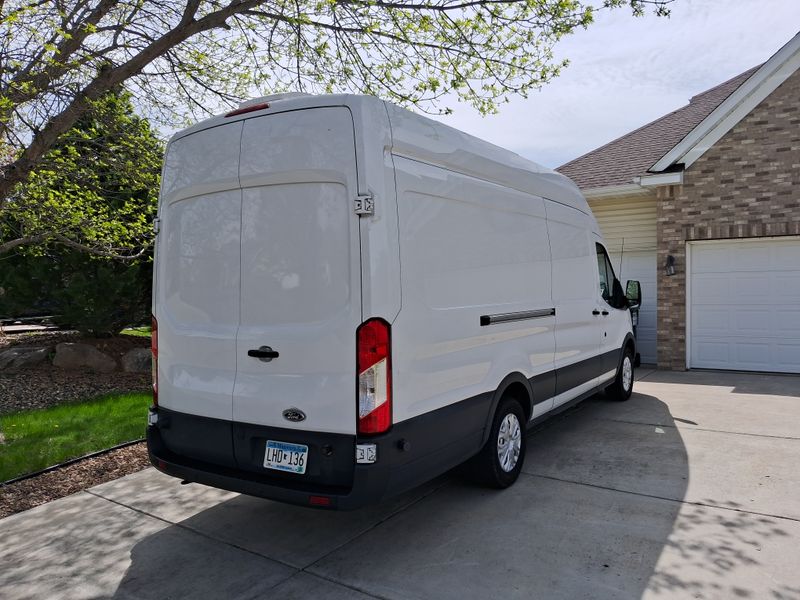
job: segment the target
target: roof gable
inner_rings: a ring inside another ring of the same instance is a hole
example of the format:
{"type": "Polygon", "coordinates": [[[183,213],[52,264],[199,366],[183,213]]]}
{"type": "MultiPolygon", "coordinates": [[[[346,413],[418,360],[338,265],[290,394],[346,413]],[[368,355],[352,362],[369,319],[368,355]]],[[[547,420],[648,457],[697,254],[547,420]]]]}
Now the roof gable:
{"type": "Polygon", "coordinates": [[[652,173],[667,173],[687,167],[693,163],[800,67],[800,33],[799,33],[766,62],[692,98],[689,104],[607,144],[559,167],[557,171],[571,177],[583,190],[624,186],[635,188],[634,178],[652,173]]]}
{"type": "Polygon", "coordinates": [[[581,189],[631,184],[634,177],[645,174],[648,169],[682,140],[760,67],[755,67],[731,79],[691,98],[689,104],[555,169],[574,180],[581,189]]]}
{"type": "Polygon", "coordinates": [[[800,68],[800,33],[798,33],[749,78],[731,94],[696,127],[648,170],[655,172],[663,171],[676,164],[683,164],[686,169],[763,101],[796,71],[800,68]]]}

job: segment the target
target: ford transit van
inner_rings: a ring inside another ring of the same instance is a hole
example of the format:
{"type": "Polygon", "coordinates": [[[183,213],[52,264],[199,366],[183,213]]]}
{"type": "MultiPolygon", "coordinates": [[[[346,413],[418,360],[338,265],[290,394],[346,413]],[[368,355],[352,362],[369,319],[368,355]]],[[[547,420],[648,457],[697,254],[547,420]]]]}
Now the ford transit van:
{"type": "Polygon", "coordinates": [[[168,144],[158,212],[153,297],[154,402],[146,429],[150,459],[159,470],[184,480],[306,506],[351,509],[397,494],[465,462],[475,477],[499,489],[514,483],[525,459],[527,427],[600,390],[621,401],[631,396],[636,351],[628,299],[615,275],[594,216],[576,186],[564,176],[435,121],[365,95],[288,95],[259,99],[176,134],[168,144]]]}

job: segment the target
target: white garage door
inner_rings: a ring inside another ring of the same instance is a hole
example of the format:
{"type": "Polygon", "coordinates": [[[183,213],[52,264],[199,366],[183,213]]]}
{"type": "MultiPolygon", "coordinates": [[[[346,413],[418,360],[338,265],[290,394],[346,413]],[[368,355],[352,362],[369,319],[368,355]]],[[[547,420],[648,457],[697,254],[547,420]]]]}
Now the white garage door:
{"type": "Polygon", "coordinates": [[[624,288],[629,280],[639,280],[641,284],[643,301],[640,311],[640,318],[637,330],[637,344],[642,362],[654,364],[656,360],[656,333],[657,329],[656,320],[656,251],[646,251],[630,252],[626,250],[620,263],[620,253],[609,253],[617,276],[620,280],[624,288]]]}
{"type": "Polygon", "coordinates": [[[690,315],[690,367],[800,373],[800,238],[773,238],[754,241],[746,240],[691,244],[690,250],[691,267],[689,297],[690,315]]]}

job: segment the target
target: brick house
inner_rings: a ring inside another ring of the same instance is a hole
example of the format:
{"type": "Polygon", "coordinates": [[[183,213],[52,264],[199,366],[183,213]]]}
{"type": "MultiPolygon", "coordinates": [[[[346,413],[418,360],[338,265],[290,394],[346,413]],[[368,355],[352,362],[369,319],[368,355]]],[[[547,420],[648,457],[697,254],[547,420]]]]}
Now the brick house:
{"type": "Polygon", "coordinates": [[[581,187],[597,217],[622,280],[641,279],[644,298],[640,328],[640,348],[643,360],[670,369],[708,368],[799,373],[800,365],[800,33],[768,61],[692,98],[689,104],[558,168],[581,187]]]}

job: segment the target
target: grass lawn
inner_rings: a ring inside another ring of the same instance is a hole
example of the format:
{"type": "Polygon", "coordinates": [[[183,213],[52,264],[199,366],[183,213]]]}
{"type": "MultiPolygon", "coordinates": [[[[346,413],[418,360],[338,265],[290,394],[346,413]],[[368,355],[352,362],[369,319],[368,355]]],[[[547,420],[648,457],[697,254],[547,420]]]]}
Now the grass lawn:
{"type": "Polygon", "coordinates": [[[144,437],[147,409],[152,402],[151,393],[130,393],[109,395],[81,403],[74,403],[38,410],[25,411],[0,417],[0,431],[6,439],[0,445],[0,481],[5,481],[61,462],[128,441],[144,437]]]}
{"type": "Polygon", "coordinates": [[[127,335],[139,337],[151,337],[151,326],[147,325],[148,326],[132,327],[123,329],[120,333],[122,335],[127,335]]]}

